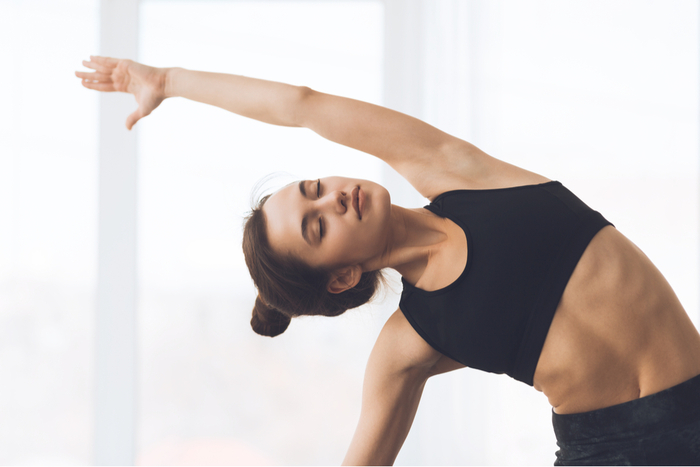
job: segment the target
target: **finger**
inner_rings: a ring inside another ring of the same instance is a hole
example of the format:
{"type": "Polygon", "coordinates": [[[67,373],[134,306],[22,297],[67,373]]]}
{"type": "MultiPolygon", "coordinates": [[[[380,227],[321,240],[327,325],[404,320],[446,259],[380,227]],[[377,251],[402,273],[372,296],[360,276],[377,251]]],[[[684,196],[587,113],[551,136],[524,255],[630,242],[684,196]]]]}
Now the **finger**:
{"type": "Polygon", "coordinates": [[[92,82],[88,80],[84,80],[80,83],[86,88],[105,92],[112,92],[116,91],[114,87],[113,83],[98,83],[92,82]]]}
{"type": "Polygon", "coordinates": [[[99,56],[95,56],[91,55],[90,60],[98,64],[98,65],[112,68],[117,66],[120,60],[115,58],[99,56]]]}
{"type": "Polygon", "coordinates": [[[142,113],[140,109],[138,109],[135,111],[127,117],[126,124],[126,129],[131,130],[136,122],[141,119],[144,115],[142,113]]]}
{"type": "Polygon", "coordinates": [[[76,71],[75,74],[77,77],[91,81],[110,82],[111,80],[111,75],[97,72],[82,72],[76,71]]]}
{"type": "Polygon", "coordinates": [[[88,68],[90,68],[99,72],[106,73],[106,74],[111,73],[111,68],[103,66],[97,63],[96,62],[83,60],[82,65],[88,68]]]}

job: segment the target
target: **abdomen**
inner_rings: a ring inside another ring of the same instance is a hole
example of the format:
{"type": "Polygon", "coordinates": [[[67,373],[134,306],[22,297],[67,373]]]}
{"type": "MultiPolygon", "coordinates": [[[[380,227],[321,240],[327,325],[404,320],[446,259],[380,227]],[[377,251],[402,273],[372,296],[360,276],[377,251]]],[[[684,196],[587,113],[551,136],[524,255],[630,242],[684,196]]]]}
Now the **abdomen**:
{"type": "Polygon", "coordinates": [[[552,322],[535,372],[534,387],[546,394],[557,413],[575,413],[593,410],[621,403],[657,392],[680,383],[700,373],[700,337],[669,284],[644,253],[613,227],[609,226],[601,230],[593,239],[582,256],[567,285],[552,322]]]}

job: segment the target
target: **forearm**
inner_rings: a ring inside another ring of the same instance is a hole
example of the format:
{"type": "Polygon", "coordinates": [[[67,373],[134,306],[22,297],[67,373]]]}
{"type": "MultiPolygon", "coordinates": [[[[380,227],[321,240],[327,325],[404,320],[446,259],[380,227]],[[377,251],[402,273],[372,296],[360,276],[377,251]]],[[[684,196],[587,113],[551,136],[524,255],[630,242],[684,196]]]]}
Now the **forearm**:
{"type": "Polygon", "coordinates": [[[393,465],[396,458],[408,434],[415,417],[425,382],[424,380],[421,384],[411,384],[403,388],[401,396],[375,399],[379,403],[365,406],[350,446],[342,465],[393,465]]]}
{"type": "Polygon", "coordinates": [[[300,105],[309,88],[235,75],[195,71],[179,68],[171,68],[166,71],[165,90],[166,97],[182,97],[195,101],[219,107],[239,115],[271,124],[283,126],[300,126],[299,121],[300,105]]]}

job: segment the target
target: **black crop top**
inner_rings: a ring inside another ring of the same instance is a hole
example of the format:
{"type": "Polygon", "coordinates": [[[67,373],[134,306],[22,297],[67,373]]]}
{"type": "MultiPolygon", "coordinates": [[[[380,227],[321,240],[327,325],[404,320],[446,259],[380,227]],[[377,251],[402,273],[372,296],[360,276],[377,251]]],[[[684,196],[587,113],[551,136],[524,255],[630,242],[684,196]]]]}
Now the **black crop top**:
{"type": "Polygon", "coordinates": [[[460,277],[447,287],[434,291],[423,291],[404,281],[399,307],[412,326],[424,340],[441,353],[469,367],[495,373],[504,373],[529,385],[533,385],[534,372],[554,314],[571,274],[590,241],[600,229],[610,224],[601,214],[591,209],[560,183],[553,181],[542,184],[490,190],[458,190],[441,194],[426,208],[437,215],[452,220],[465,231],[468,248],[466,266],[460,277]]]}

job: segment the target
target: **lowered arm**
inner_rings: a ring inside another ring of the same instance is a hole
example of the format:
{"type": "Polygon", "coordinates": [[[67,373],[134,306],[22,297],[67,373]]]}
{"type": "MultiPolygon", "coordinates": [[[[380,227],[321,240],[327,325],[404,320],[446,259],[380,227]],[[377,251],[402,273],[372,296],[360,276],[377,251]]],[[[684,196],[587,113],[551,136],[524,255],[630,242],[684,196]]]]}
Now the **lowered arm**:
{"type": "Polygon", "coordinates": [[[416,413],[425,384],[430,376],[464,367],[431,348],[413,329],[399,309],[390,317],[379,336],[370,356],[365,375],[360,419],[343,465],[392,465],[408,434],[416,413]]]}
{"type": "Polygon", "coordinates": [[[363,399],[361,416],[349,449],[342,465],[392,465],[402,446],[408,434],[417,410],[426,380],[417,379],[411,375],[387,375],[387,378],[366,378],[363,391],[363,399]]]}

